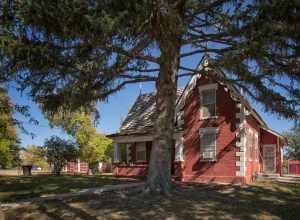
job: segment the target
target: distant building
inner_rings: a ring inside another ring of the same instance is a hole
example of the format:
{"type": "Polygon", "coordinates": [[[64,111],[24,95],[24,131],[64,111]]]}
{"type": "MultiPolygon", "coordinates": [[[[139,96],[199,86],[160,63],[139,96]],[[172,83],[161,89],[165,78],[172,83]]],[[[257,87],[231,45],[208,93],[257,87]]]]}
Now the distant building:
{"type": "MultiPolygon", "coordinates": [[[[72,161],[68,161],[66,165],[63,168],[62,172],[69,173],[87,174],[89,167],[87,162],[82,161],[79,159],[76,160],[72,161]]],[[[95,172],[103,173],[104,172],[111,172],[111,164],[98,162],[98,166],[97,166],[93,169],[96,169],[95,172]]]]}

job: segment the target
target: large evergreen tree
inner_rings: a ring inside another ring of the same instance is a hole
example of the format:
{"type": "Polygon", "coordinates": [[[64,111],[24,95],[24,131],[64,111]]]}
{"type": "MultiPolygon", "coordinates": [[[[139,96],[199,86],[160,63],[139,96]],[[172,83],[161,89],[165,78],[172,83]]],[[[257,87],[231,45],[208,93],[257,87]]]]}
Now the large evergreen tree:
{"type": "Polygon", "coordinates": [[[299,48],[300,4],[297,0],[278,0],[274,1],[252,0],[248,1],[238,0],[107,0],[100,1],[92,0],[51,0],[9,0],[1,3],[0,41],[3,46],[0,55],[0,79],[6,81],[11,79],[16,81],[22,88],[30,88],[30,94],[36,102],[40,102],[47,111],[55,111],[62,105],[75,109],[95,101],[106,100],[108,96],[130,84],[143,81],[156,81],[156,103],[158,115],[154,130],[154,142],[146,187],[152,191],[169,192],[171,183],[170,168],[170,150],[173,134],[177,79],[184,75],[195,73],[194,67],[184,66],[184,59],[191,57],[200,58],[205,52],[210,56],[212,65],[223,69],[227,75],[226,79],[220,79],[244,89],[246,95],[263,104],[266,110],[285,117],[294,118],[299,114],[300,80],[299,48]]]}

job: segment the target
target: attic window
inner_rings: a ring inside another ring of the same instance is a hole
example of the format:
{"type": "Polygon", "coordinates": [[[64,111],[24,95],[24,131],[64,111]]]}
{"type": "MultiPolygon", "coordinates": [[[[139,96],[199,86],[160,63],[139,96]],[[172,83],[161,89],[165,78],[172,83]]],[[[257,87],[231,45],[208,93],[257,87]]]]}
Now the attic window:
{"type": "Polygon", "coordinates": [[[215,117],[217,116],[216,111],[216,96],[217,84],[211,84],[207,85],[199,87],[200,99],[201,106],[200,111],[200,118],[203,119],[214,117],[215,117]]]}

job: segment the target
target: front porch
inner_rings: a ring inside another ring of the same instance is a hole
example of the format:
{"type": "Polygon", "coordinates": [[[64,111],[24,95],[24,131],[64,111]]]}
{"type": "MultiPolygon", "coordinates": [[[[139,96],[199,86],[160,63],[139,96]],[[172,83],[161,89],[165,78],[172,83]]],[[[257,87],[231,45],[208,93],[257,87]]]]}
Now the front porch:
{"type": "MultiPolygon", "coordinates": [[[[151,150],[153,146],[153,135],[119,135],[113,137],[114,155],[112,171],[114,176],[121,176],[142,178],[147,175],[151,154],[151,150]]],[[[183,148],[182,133],[175,133],[174,138],[174,143],[171,147],[171,173],[173,177],[180,178],[182,174],[183,156],[183,148]]]]}

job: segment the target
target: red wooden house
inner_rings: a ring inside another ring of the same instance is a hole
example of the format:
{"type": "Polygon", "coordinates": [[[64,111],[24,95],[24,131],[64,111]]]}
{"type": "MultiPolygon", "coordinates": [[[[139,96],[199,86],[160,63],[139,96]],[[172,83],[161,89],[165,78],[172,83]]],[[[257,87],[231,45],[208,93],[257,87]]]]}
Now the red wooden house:
{"type": "MultiPolygon", "coordinates": [[[[208,68],[208,60],[204,59],[200,64],[197,73],[191,79],[184,89],[179,89],[177,96],[174,141],[172,148],[172,167],[171,172],[174,177],[183,181],[219,182],[236,183],[249,183],[260,172],[281,174],[282,160],[282,148],[285,141],[283,137],[269,128],[261,117],[239,91],[235,87],[225,84],[220,81],[225,75],[221,70],[208,68]]],[[[113,175],[118,176],[145,176],[147,173],[153,137],[153,122],[157,113],[155,109],[155,93],[142,94],[138,97],[121,126],[119,133],[110,135],[114,143],[114,152],[113,175]]]]}

